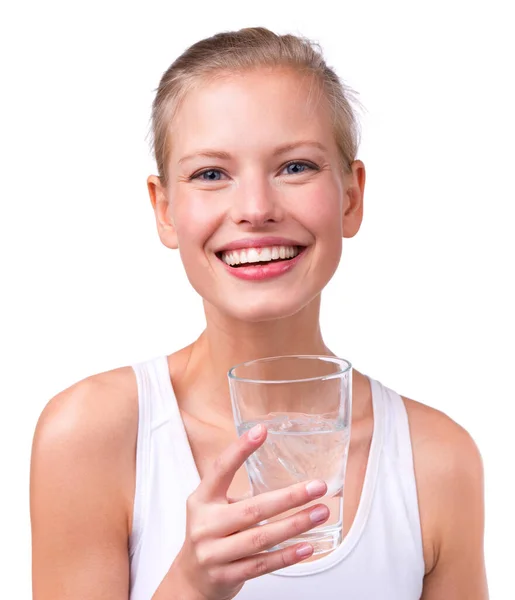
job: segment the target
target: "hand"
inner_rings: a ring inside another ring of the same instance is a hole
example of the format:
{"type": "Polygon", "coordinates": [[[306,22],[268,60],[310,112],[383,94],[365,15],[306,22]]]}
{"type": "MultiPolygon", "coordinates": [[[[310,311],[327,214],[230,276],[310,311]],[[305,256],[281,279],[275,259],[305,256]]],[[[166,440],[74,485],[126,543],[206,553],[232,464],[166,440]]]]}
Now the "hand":
{"type": "Polygon", "coordinates": [[[308,544],[299,544],[277,551],[260,553],[325,522],[329,515],[329,509],[324,505],[319,505],[302,510],[286,518],[262,525],[255,526],[263,520],[272,518],[324,495],[327,490],[326,482],[318,481],[318,486],[301,483],[246,499],[232,502],[227,499],[228,489],[237,471],[251,454],[265,441],[267,432],[264,426],[259,426],[243,435],[220,455],[187,501],[187,514],[186,539],[171,569],[175,573],[174,580],[180,582],[179,587],[186,590],[183,597],[206,600],[227,600],[235,597],[247,580],[299,562],[312,554],[313,548],[308,544]],[[309,517],[320,507],[326,510],[321,519],[315,522],[309,517]],[[305,552],[299,555],[299,548],[304,548],[305,552]],[[252,433],[258,433],[254,439],[252,433]]]}

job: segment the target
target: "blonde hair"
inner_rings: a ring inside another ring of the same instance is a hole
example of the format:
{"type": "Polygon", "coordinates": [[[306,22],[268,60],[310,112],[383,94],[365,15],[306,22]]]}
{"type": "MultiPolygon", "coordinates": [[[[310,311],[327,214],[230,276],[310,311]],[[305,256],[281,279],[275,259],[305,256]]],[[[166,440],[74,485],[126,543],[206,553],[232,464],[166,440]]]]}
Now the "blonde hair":
{"type": "Polygon", "coordinates": [[[343,168],[348,173],[351,163],[355,160],[359,144],[359,123],[351,103],[359,105],[354,92],[341,81],[333,70],[326,65],[319,44],[295,35],[278,35],[265,28],[258,27],[229,32],[223,32],[195,43],[176,59],[161,78],[152,107],[151,128],[151,139],[159,176],[165,186],[167,181],[166,169],[169,155],[170,125],[183,99],[193,86],[207,79],[233,72],[242,71],[263,67],[289,67],[299,72],[314,75],[325,94],[333,111],[334,132],[343,168]]]}

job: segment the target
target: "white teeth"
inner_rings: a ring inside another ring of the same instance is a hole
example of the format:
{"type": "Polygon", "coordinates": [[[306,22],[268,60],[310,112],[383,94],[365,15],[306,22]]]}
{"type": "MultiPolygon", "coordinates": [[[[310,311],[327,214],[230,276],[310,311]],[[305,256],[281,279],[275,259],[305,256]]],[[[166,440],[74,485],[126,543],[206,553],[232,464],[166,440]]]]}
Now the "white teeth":
{"type": "Polygon", "coordinates": [[[272,260],[272,249],[270,248],[262,248],[261,251],[260,256],[258,260],[267,262],[272,260]]]}
{"type": "Polygon", "coordinates": [[[259,262],[260,258],[260,256],[256,248],[251,248],[247,250],[247,254],[248,262],[252,263],[259,262]]]}
{"type": "Polygon", "coordinates": [[[272,260],[294,258],[299,252],[299,248],[294,246],[276,246],[274,247],[250,248],[227,252],[223,252],[221,256],[222,260],[227,264],[232,266],[240,264],[251,263],[259,263],[268,262],[272,260]]]}

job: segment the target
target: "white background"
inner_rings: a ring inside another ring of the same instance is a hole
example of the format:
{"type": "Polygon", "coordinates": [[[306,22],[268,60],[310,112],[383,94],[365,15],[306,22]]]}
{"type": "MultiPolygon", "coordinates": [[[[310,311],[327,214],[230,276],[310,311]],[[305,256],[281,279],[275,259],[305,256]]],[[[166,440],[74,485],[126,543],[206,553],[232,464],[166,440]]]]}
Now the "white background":
{"type": "Polygon", "coordinates": [[[492,599],[508,598],[512,589],[515,531],[513,478],[514,328],[514,113],[513,64],[515,53],[510,2],[323,2],[152,2],[17,2],[1,15],[0,193],[1,321],[0,513],[2,520],[0,559],[2,598],[30,598],[30,543],[28,481],[31,438],[39,414],[51,396],[90,374],[174,351],[192,340],[203,328],[202,304],[189,287],[178,256],[159,244],[144,179],[155,170],[145,139],[154,91],[165,68],[191,43],[222,30],[262,24],[280,33],[300,33],[321,42],[328,62],[358,93],[367,110],[363,117],[363,141],[359,156],[367,166],[366,212],[362,229],[356,238],[345,241],[341,268],[325,293],[322,318],[327,344],[361,370],[403,394],[442,410],[468,429],[481,449],[486,475],[486,560],[492,599]]]}

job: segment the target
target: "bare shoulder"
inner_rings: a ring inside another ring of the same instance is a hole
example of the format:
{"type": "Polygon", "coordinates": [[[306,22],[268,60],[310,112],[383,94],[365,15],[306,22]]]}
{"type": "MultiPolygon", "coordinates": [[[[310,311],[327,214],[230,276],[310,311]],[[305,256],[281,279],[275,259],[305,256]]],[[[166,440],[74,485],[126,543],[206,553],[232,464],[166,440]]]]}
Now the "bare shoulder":
{"type": "Polygon", "coordinates": [[[34,441],[38,444],[42,443],[47,444],[57,439],[62,443],[69,443],[79,447],[82,443],[116,445],[116,443],[124,443],[137,426],[138,413],[136,380],[131,367],[122,367],[113,370],[93,375],[78,382],[61,392],[50,400],[42,412],[37,424],[34,441]]]}
{"type": "Polygon", "coordinates": [[[445,590],[446,598],[455,598],[449,594],[449,589],[456,589],[456,597],[478,598],[487,598],[483,553],[484,507],[483,466],[481,455],[475,442],[468,431],[444,413],[414,400],[403,397],[408,416],[413,453],[426,565],[426,575],[423,599],[438,598],[445,590]]]}
{"type": "Polygon", "coordinates": [[[414,453],[422,460],[427,459],[432,473],[439,476],[447,474],[456,469],[461,470],[471,470],[475,474],[482,463],[479,450],[475,442],[467,430],[441,411],[406,397],[402,397],[407,410],[414,453]],[[436,462],[433,457],[445,458],[444,462],[436,462]]]}
{"type": "Polygon", "coordinates": [[[132,367],[122,367],[85,378],[61,392],[51,399],[42,412],[37,424],[34,436],[32,462],[36,469],[42,460],[49,461],[56,460],[60,462],[66,461],[70,468],[84,466],[89,469],[100,469],[99,477],[104,472],[112,478],[111,466],[126,467],[119,472],[119,478],[130,479],[134,461],[137,435],[138,413],[137,384],[132,367]]]}
{"type": "Polygon", "coordinates": [[[89,377],[73,385],[52,398],[41,414],[34,435],[31,465],[31,518],[33,549],[33,583],[35,598],[52,598],[64,585],[70,594],[58,597],[99,597],[109,592],[113,598],[127,598],[128,566],[127,543],[130,531],[134,490],[138,411],[136,378],[131,367],[124,367],[89,377]]]}

